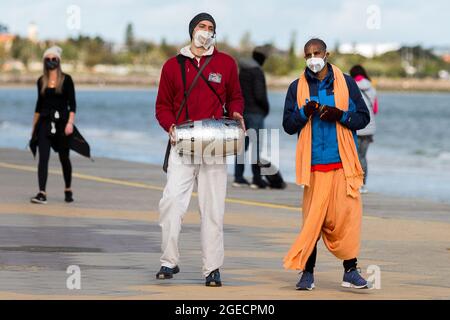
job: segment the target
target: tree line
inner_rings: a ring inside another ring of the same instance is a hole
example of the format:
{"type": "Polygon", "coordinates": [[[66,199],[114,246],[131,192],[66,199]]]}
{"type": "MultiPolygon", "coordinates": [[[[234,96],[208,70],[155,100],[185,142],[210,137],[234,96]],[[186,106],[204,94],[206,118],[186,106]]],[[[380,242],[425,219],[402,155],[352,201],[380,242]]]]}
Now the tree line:
{"type": "MultiPolygon", "coordinates": [[[[0,45],[0,65],[11,59],[20,60],[26,67],[31,62],[40,60],[45,49],[49,46],[55,44],[61,46],[64,52],[64,61],[75,65],[81,64],[89,68],[99,64],[116,65],[145,65],[159,67],[170,57],[176,55],[180,45],[169,44],[164,38],[158,43],[150,41],[136,39],[132,24],[128,24],[125,31],[124,44],[119,46],[105,40],[99,36],[91,36],[81,35],[61,41],[52,41],[48,40],[35,43],[23,37],[15,36],[11,48],[7,53],[0,45]]],[[[341,54],[337,49],[332,50],[330,61],[347,71],[352,65],[359,64],[364,65],[371,75],[389,77],[408,77],[408,70],[406,66],[413,67],[415,77],[437,77],[440,70],[450,71],[450,64],[433,54],[431,50],[417,46],[413,47],[405,47],[370,58],[357,54],[341,54]]],[[[265,71],[270,75],[277,76],[285,76],[297,74],[306,66],[303,57],[299,52],[296,41],[296,34],[292,33],[289,50],[280,50],[270,43],[266,45],[271,53],[264,66],[265,71]]],[[[237,59],[250,56],[254,45],[251,39],[251,35],[247,32],[243,36],[238,46],[233,46],[225,39],[217,43],[219,49],[228,53],[237,59]]],[[[0,33],[7,33],[7,27],[0,24],[0,33]]]]}

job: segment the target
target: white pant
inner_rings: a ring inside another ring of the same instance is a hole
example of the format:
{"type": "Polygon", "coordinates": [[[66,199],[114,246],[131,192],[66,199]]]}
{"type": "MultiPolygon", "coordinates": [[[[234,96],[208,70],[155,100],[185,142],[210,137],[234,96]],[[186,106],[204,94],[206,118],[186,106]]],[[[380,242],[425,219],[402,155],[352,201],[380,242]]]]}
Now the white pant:
{"type": "Polygon", "coordinates": [[[205,277],[214,270],[222,266],[224,257],[223,222],[227,181],[227,168],[226,163],[220,164],[191,164],[181,163],[182,157],[172,150],[169,160],[167,175],[167,181],[162,198],[159,203],[160,218],[159,223],[162,229],[162,247],[161,265],[172,268],[179,264],[179,256],[178,241],[183,218],[188,208],[195,181],[197,181],[198,189],[198,197],[201,221],[201,234],[203,265],[203,273],[205,277]]]}

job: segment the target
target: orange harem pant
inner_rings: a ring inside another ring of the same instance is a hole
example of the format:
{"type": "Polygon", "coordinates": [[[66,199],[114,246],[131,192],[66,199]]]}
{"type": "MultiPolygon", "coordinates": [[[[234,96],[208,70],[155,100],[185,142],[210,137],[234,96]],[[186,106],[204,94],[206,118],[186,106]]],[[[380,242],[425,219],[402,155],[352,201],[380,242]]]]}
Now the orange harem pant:
{"type": "Polygon", "coordinates": [[[343,169],[333,170],[334,171],[324,172],[316,171],[311,173],[310,186],[304,188],[303,205],[303,228],[284,259],[284,267],[287,269],[304,270],[307,261],[321,235],[325,244],[329,251],[339,259],[346,260],[356,258],[359,252],[360,244],[360,236],[362,216],[362,204],[360,194],[355,198],[348,196],[346,192],[346,181],[343,169]]]}

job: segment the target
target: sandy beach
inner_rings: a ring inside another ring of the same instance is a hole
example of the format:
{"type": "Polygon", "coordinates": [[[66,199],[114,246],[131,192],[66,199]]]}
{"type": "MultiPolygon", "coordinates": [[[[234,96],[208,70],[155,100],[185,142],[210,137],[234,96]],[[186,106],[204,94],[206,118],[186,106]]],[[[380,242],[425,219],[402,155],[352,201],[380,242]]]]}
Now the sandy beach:
{"type": "Polygon", "coordinates": [[[32,205],[28,199],[37,192],[36,163],[29,152],[12,149],[0,149],[0,285],[0,299],[263,299],[450,299],[450,205],[416,199],[387,196],[372,193],[363,196],[364,211],[361,252],[359,257],[359,266],[364,276],[368,277],[367,268],[373,264],[380,268],[380,289],[358,291],[341,288],[342,272],[341,263],[328,252],[320,241],[316,273],[316,289],[311,292],[299,292],[294,289],[298,276],[296,272],[283,270],[282,260],[301,226],[301,187],[290,184],[285,191],[238,189],[229,186],[226,206],[225,227],[225,264],[221,270],[224,284],[222,288],[204,288],[201,269],[200,235],[197,197],[193,196],[181,235],[181,271],[174,279],[162,282],[155,279],[155,272],[159,269],[160,239],[157,207],[165,180],[164,174],[159,166],[100,158],[94,162],[73,156],[74,178],[73,186],[75,201],[72,205],[63,202],[63,182],[57,157],[53,153],[50,165],[47,205],[32,205]],[[72,265],[80,266],[81,273],[81,290],[70,290],[66,288],[67,268],[72,265]]]}

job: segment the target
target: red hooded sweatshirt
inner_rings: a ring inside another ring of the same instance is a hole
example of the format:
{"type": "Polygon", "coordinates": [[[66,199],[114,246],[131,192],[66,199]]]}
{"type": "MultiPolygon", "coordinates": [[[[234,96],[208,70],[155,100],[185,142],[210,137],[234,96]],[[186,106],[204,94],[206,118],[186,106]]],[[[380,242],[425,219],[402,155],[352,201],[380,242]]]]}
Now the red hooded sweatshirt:
{"type": "MultiPolygon", "coordinates": [[[[205,77],[220,96],[224,103],[230,117],[236,112],[243,114],[244,102],[241,91],[238,75],[238,68],[235,60],[230,56],[215,49],[212,53],[212,58],[209,63],[203,71],[205,77]]],[[[172,57],[164,65],[162,69],[157,98],[156,101],[156,117],[160,125],[168,132],[172,124],[179,124],[186,121],[186,109],[183,110],[178,121],[174,121],[177,115],[184,96],[184,89],[180,67],[176,57],[172,57]]],[[[200,120],[210,118],[221,118],[223,115],[223,109],[218,98],[207,85],[204,80],[200,77],[192,90],[184,108],[188,107],[188,112],[189,120],[200,120]]],[[[191,60],[200,68],[204,63],[207,57],[203,56],[199,62],[194,58],[186,57],[185,61],[186,79],[186,90],[188,90],[196,75],[197,71],[192,64],[191,60]]]]}

